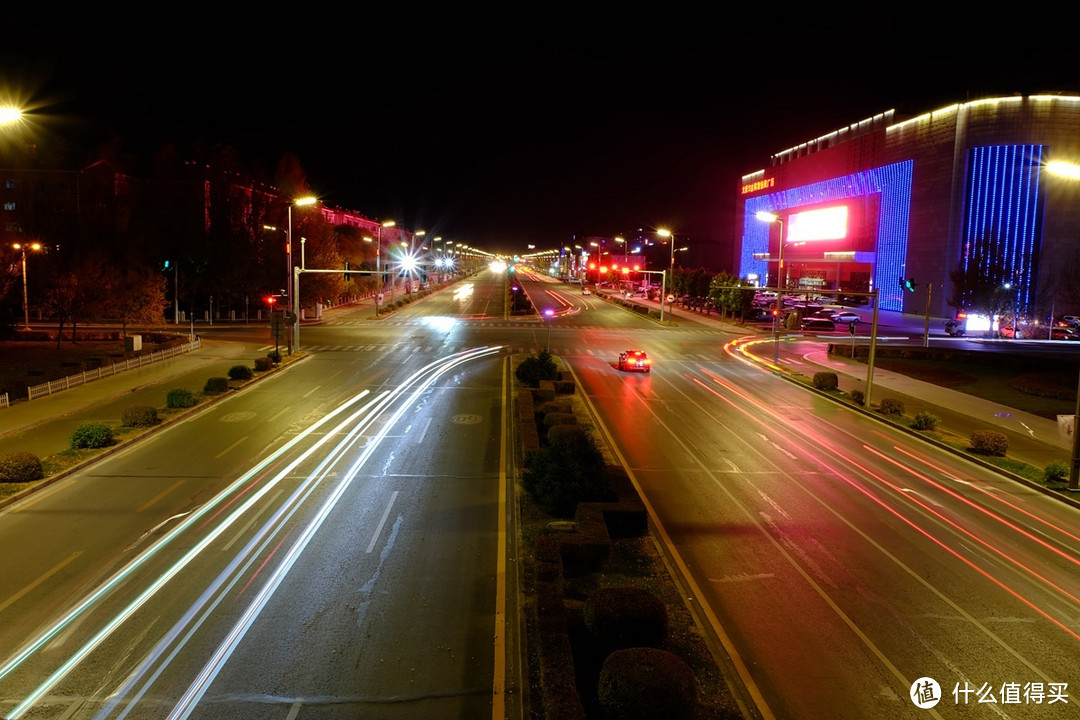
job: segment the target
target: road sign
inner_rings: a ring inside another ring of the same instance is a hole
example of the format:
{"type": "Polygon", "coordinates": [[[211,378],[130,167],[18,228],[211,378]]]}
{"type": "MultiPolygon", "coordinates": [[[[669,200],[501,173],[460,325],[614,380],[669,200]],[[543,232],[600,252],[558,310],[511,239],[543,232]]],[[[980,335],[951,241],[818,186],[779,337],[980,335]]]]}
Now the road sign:
{"type": "Polygon", "coordinates": [[[666,301],[670,303],[674,302],[675,298],[676,297],[672,294],[668,294],[666,298],[666,301]]]}
{"type": "Polygon", "coordinates": [[[384,297],[383,293],[379,292],[376,296],[376,300],[377,304],[382,304],[384,297]]]}
{"type": "Polygon", "coordinates": [[[284,315],[284,324],[291,326],[296,324],[297,316],[291,311],[287,311],[284,315]]]}

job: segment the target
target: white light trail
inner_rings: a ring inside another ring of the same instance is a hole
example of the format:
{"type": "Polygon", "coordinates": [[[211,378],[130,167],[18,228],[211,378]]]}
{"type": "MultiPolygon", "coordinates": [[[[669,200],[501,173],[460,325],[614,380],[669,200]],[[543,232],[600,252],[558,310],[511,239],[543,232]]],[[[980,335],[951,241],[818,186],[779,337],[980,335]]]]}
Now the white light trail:
{"type": "MultiPolygon", "coordinates": [[[[287,561],[279,569],[247,612],[248,624],[234,628],[235,640],[227,650],[219,649],[216,663],[212,662],[203,672],[209,682],[216,674],[287,571],[359,468],[415,399],[440,376],[462,363],[497,353],[501,347],[483,347],[461,352],[433,362],[417,371],[394,389],[381,394],[346,418],[280,471],[204,537],[180,559],[99,630],[17,706],[2,716],[7,720],[16,720],[30,709],[134,613],[293,470],[346,427],[363,415],[368,416],[347,434],[263,527],[186,613],[183,618],[123,685],[128,691],[158,658],[172,659],[178,649],[164,657],[164,649],[175,641],[200,608],[207,608],[199,622],[188,631],[185,642],[221,599],[210,604],[210,598],[270,531],[298,508],[297,502],[302,494],[310,494],[315,478],[338,458],[361,430],[370,427],[390,406],[408,392],[408,402],[400,403],[348,473],[334,495],[290,552],[287,561]]],[[[83,614],[93,608],[119,586],[122,581],[271,464],[368,394],[366,389],[333,410],[242,476],[124,567],[0,668],[0,681],[83,614]]],[[[181,712],[185,717],[204,692],[198,680],[184,696],[189,699],[189,709],[181,712]]],[[[147,685],[161,673],[160,669],[151,675],[147,685]]],[[[102,713],[114,707],[116,703],[107,703],[102,713]]],[[[147,690],[145,685],[137,694],[136,701],[147,690]]],[[[113,698],[123,697],[123,693],[112,693],[113,698]]],[[[134,707],[130,704],[124,715],[134,707]]]]}

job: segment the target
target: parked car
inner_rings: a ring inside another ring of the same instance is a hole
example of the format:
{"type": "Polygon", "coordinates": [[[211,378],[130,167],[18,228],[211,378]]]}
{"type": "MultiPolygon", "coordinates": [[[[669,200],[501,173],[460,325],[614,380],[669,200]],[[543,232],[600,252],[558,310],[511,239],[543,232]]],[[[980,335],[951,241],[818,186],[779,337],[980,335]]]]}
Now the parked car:
{"type": "Polygon", "coordinates": [[[1076,328],[1080,328],[1080,316],[1064,315],[1066,316],[1062,316],[1061,320],[1066,323],[1070,326],[1076,328]]]}
{"type": "Polygon", "coordinates": [[[584,295],[591,295],[591,292],[588,287],[584,287],[582,291],[583,296],[584,295]]]}
{"type": "Polygon", "coordinates": [[[830,319],[837,323],[848,324],[852,322],[858,323],[862,322],[861,316],[856,313],[849,311],[840,311],[832,314],[830,319]]]}
{"type": "Polygon", "coordinates": [[[1051,329],[1051,339],[1055,340],[1080,341],[1080,330],[1069,327],[1055,327],[1051,329]]]}
{"type": "Polygon", "coordinates": [[[772,319],[772,315],[766,308],[756,307],[750,310],[746,315],[744,319],[748,322],[764,322],[772,319]]]}
{"type": "Polygon", "coordinates": [[[618,369],[621,371],[635,371],[649,373],[651,370],[651,361],[646,353],[640,350],[628,350],[620,353],[618,361],[618,369]]]}
{"type": "Polygon", "coordinates": [[[835,324],[832,320],[825,318],[808,317],[803,319],[801,323],[801,329],[808,331],[835,331],[835,324]]]}

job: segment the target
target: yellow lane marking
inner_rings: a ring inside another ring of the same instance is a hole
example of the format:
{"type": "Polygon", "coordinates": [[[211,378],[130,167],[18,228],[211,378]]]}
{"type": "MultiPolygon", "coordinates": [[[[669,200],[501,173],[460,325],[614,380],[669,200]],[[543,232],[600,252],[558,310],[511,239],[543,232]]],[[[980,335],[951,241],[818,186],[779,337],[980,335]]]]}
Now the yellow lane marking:
{"type": "Polygon", "coordinates": [[[80,555],[82,551],[77,551],[63,560],[47,572],[0,604],[0,613],[9,606],[31,591],[43,582],[58,572],[68,564],[75,560],[80,555]]]}

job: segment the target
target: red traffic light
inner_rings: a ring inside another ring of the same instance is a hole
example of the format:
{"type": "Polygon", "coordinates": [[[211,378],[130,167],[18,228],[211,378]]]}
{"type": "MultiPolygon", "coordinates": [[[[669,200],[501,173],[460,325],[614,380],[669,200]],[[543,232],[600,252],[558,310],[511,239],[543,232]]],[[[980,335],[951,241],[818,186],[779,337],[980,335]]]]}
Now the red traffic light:
{"type": "Polygon", "coordinates": [[[277,299],[273,296],[267,296],[265,299],[266,304],[270,306],[274,305],[277,299]]]}

